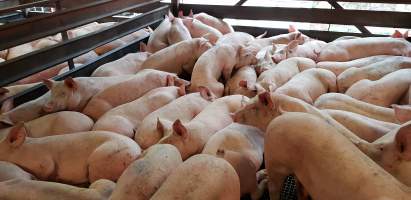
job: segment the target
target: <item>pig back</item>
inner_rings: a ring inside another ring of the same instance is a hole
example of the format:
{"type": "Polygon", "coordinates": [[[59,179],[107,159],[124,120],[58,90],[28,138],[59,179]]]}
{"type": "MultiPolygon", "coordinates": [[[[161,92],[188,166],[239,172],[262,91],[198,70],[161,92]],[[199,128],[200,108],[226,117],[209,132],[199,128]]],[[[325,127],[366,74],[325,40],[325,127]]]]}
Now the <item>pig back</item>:
{"type": "Polygon", "coordinates": [[[176,168],[152,197],[151,200],[169,200],[186,199],[209,200],[236,200],[240,199],[240,185],[238,176],[234,168],[225,160],[214,156],[204,154],[200,154],[191,157],[176,168]]]}

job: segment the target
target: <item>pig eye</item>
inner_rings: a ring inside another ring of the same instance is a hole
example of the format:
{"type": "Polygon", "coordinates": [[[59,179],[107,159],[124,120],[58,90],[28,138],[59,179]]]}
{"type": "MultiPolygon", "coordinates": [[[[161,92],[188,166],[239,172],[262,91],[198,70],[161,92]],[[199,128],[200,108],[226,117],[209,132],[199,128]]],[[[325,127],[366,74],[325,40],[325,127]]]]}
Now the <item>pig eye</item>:
{"type": "Polygon", "coordinates": [[[380,147],[379,150],[382,151],[385,149],[382,147],[380,147]]]}

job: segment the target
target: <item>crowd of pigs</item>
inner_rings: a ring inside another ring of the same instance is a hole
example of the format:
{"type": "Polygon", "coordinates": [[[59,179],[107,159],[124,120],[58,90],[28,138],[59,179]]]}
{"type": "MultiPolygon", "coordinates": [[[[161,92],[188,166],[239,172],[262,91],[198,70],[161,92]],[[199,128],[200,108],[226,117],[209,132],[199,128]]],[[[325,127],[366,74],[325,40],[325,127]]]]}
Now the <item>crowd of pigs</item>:
{"type": "MultiPolygon", "coordinates": [[[[287,176],[294,175],[298,181],[299,199],[334,200],[352,199],[403,200],[411,198],[411,44],[403,38],[408,36],[397,31],[390,37],[342,37],[328,43],[306,36],[291,26],[289,33],[268,37],[264,34],[255,37],[243,32],[235,32],[228,23],[204,13],[184,15],[180,12],[178,18],[170,14],[151,34],[147,44],[140,43],[140,52],[128,54],[117,60],[103,65],[96,69],[90,77],[67,78],[63,81],[42,80],[50,91],[36,99],[13,108],[12,98],[4,101],[0,118],[0,199],[5,200],[68,200],[74,199],[83,200],[106,199],[115,200],[138,199],[239,199],[243,197],[259,200],[267,190],[271,199],[279,199],[283,184],[287,176]]],[[[24,84],[1,88],[3,99],[23,89],[24,84]]]]}

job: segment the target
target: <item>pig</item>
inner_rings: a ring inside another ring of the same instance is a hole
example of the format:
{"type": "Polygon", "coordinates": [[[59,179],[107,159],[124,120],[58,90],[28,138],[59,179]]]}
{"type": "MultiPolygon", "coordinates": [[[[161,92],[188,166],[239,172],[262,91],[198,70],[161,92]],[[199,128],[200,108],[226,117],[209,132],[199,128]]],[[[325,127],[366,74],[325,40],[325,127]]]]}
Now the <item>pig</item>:
{"type": "Polygon", "coordinates": [[[90,33],[104,29],[111,26],[115,25],[118,22],[109,22],[103,23],[93,22],[71,30],[67,30],[68,38],[71,39],[85,35],[90,33]]]}
{"type": "Polygon", "coordinates": [[[4,102],[2,106],[2,112],[0,115],[0,128],[14,125],[15,124],[22,121],[25,122],[30,121],[47,114],[48,113],[43,110],[43,107],[51,97],[51,96],[50,92],[48,92],[43,95],[37,98],[20,105],[14,108],[13,107],[13,100],[9,99],[4,102]]]}
{"type": "Polygon", "coordinates": [[[344,137],[324,120],[310,114],[298,113],[286,113],[272,121],[269,126],[266,133],[265,158],[265,162],[268,178],[268,186],[270,199],[279,200],[282,186],[286,177],[291,174],[295,174],[298,179],[313,199],[322,200],[332,199],[336,200],[351,199],[355,200],[366,199],[408,199],[411,194],[411,189],[398,181],[365,155],[354,145],[344,137]]]}
{"type": "Polygon", "coordinates": [[[224,35],[217,40],[216,45],[227,44],[239,45],[243,45],[244,46],[248,44],[252,41],[254,41],[255,37],[247,33],[243,32],[233,32],[224,35]]]}
{"type": "Polygon", "coordinates": [[[361,68],[357,68],[353,67],[346,70],[337,77],[338,91],[342,93],[346,92],[349,87],[350,87],[355,83],[361,80],[366,79],[373,81],[377,80],[388,74],[396,71],[402,69],[411,68],[411,58],[407,57],[395,56],[386,59],[383,61],[372,64],[361,68]]]}
{"type": "Polygon", "coordinates": [[[106,77],[85,77],[73,78],[69,77],[62,81],[43,80],[43,82],[47,87],[50,91],[51,95],[48,100],[43,106],[43,110],[48,113],[55,112],[63,110],[78,111],[82,111],[88,102],[94,95],[103,90],[109,87],[118,83],[123,82],[127,80],[133,76],[127,75],[122,76],[106,77]]]}
{"type": "Polygon", "coordinates": [[[240,188],[242,196],[250,193],[253,199],[259,199],[262,193],[263,192],[257,191],[257,182],[256,171],[260,168],[263,161],[264,133],[257,128],[250,126],[233,123],[232,124],[214,134],[206,144],[202,152],[202,153],[207,154],[216,155],[227,160],[235,169],[240,179],[240,188]],[[260,195],[256,194],[260,192],[260,195]]]}
{"type": "Polygon", "coordinates": [[[318,55],[321,50],[327,43],[324,42],[319,40],[313,40],[303,43],[305,44],[299,45],[300,41],[298,40],[294,40],[290,42],[286,45],[287,46],[276,48],[275,53],[272,57],[274,61],[274,62],[278,63],[288,58],[295,57],[302,57],[309,58],[315,61],[317,61],[317,59],[318,55]]]}
{"type": "MultiPolygon", "coordinates": [[[[208,14],[203,12],[195,14],[194,15],[191,9],[189,17],[193,18],[207,25],[216,29],[222,33],[223,35],[226,34],[234,32],[234,30],[231,25],[224,21],[208,14]]],[[[184,14],[180,11],[179,15],[180,15],[184,14]]]]}
{"type": "Polygon", "coordinates": [[[175,169],[151,198],[153,200],[169,200],[186,199],[209,200],[236,200],[240,199],[240,185],[238,176],[234,168],[225,160],[211,155],[202,154],[196,155],[184,162],[175,169]]]}
{"type": "MultiPolygon", "coordinates": [[[[29,137],[36,138],[55,135],[66,134],[88,131],[92,128],[94,123],[92,119],[83,114],[78,112],[68,111],[62,111],[60,112],[52,113],[27,122],[25,124],[25,128],[28,130],[27,135],[29,137]]],[[[1,130],[0,131],[0,138],[4,138],[9,132],[13,127],[1,130]]]]}
{"type": "Polygon", "coordinates": [[[142,121],[139,127],[135,132],[134,139],[139,145],[142,149],[146,149],[151,146],[157,143],[163,136],[163,131],[171,128],[171,123],[177,119],[187,122],[191,120],[203,110],[213,99],[213,97],[207,88],[203,88],[200,93],[194,93],[183,96],[177,99],[157,110],[146,116],[142,121]]]}
{"type": "Polygon", "coordinates": [[[332,71],[337,76],[338,76],[343,72],[348,69],[354,67],[359,68],[367,66],[371,64],[379,62],[389,58],[393,56],[385,55],[376,55],[378,56],[373,56],[362,58],[356,59],[351,61],[339,62],[334,62],[332,61],[328,62],[326,61],[317,63],[317,67],[320,68],[326,69],[332,71]]]}
{"type": "Polygon", "coordinates": [[[39,181],[18,179],[14,179],[4,182],[0,182],[0,199],[9,200],[17,199],[22,200],[32,200],[36,199],[47,200],[74,200],[72,199],[81,200],[107,200],[115,187],[115,183],[111,181],[105,179],[101,179],[95,182],[88,187],[90,188],[82,188],[74,186],[58,183],[53,182],[39,181]]]}
{"type": "Polygon", "coordinates": [[[338,93],[329,93],[320,96],[315,102],[314,106],[320,109],[331,109],[347,111],[355,113],[374,119],[381,121],[393,123],[400,124],[397,120],[393,109],[378,106],[358,100],[346,95],[338,93]]]}
{"type": "Polygon", "coordinates": [[[114,49],[124,46],[139,38],[141,39],[142,38],[149,35],[150,33],[150,29],[142,29],[137,31],[123,37],[106,44],[102,45],[103,46],[98,47],[94,50],[98,55],[102,55],[114,49]]]}
{"type": "Polygon", "coordinates": [[[0,101],[2,101],[9,97],[13,96],[23,91],[28,89],[29,88],[33,87],[39,83],[30,83],[32,84],[15,85],[3,87],[0,88],[0,101]]]}
{"type": "Polygon", "coordinates": [[[230,114],[235,112],[241,108],[243,104],[249,100],[247,97],[240,95],[230,95],[232,96],[227,96],[217,99],[207,106],[196,116],[189,122],[184,124],[178,119],[172,124],[172,130],[163,130],[164,137],[157,143],[164,144],[171,144],[177,147],[182,155],[182,159],[185,160],[189,157],[202,151],[204,146],[213,134],[231,124],[233,121],[230,114]]]}
{"type": "Polygon", "coordinates": [[[278,93],[301,99],[310,104],[313,104],[316,99],[323,94],[330,92],[337,92],[336,77],[333,73],[327,70],[318,68],[312,68],[314,69],[309,69],[302,72],[298,74],[292,78],[286,83],[274,91],[278,93]]]}
{"type": "Polygon", "coordinates": [[[238,94],[243,95],[248,97],[252,97],[255,96],[255,92],[253,91],[252,86],[255,85],[257,79],[257,75],[255,70],[253,67],[249,66],[245,66],[237,70],[233,76],[228,80],[225,86],[224,94],[227,95],[238,94]]]}
{"type": "Polygon", "coordinates": [[[376,120],[362,115],[346,111],[338,110],[326,109],[322,111],[326,112],[337,121],[348,129],[355,134],[368,142],[372,142],[383,136],[390,131],[400,126],[397,124],[376,120]]]}
{"type": "Polygon", "coordinates": [[[150,147],[141,155],[139,159],[130,164],[117,181],[116,187],[110,197],[110,200],[132,200],[136,199],[147,200],[151,198],[151,197],[163,183],[171,173],[175,171],[177,167],[183,163],[179,151],[174,146],[166,144],[158,144],[150,147]]]}
{"type": "Polygon", "coordinates": [[[274,63],[271,57],[273,55],[274,51],[273,52],[274,48],[271,44],[271,46],[267,46],[258,51],[258,52],[256,55],[257,63],[254,68],[258,76],[265,71],[274,68],[276,65],[275,61],[274,63]]]}
{"type": "MultiPolygon", "coordinates": [[[[0,161],[0,183],[6,181],[14,179],[27,180],[33,180],[36,178],[16,165],[15,164],[3,161],[0,161]]],[[[0,187],[1,189],[1,185],[0,187]]]]}
{"type": "Polygon", "coordinates": [[[173,15],[169,15],[169,19],[171,24],[170,28],[167,34],[167,36],[168,44],[170,45],[186,40],[192,39],[192,38],[189,31],[183,23],[183,20],[179,18],[174,17],[173,15]]]}
{"type": "Polygon", "coordinates": [[[366,154],[383,168],[389,173],[393,175],[398,180],[407,186],[411,186],[411,175],[409,171],[410,164],[409,153],[409,143],[411,135],[411,121],[408,121],[397,128],[393,130],[365,147],[368,147],[362,151],[366,154]]]}
{"type": "Polygon", "coordinates": [[[359,100],[379,106],[387,107],[400,101],[402,96],[406,94],[411,84],[411,69],[402,69],[397,71],[390,73],[378,80],[372,81],[365,79],[359,81],[354,84],[347,90],[345,94],[359,100]]]}
{"type": "Polygon", "coordinates": [[[282,34],[274,36],[267,38],[256,39],[250,43],[257,43],[263,46],[266,46],[274,44],[288,44],[292,41],[296,40],[298,41],[298,45],[301,45],[311,40],[308,36],[306,36],[300,32],[296,31],[295,32],[291,32],[286,34],[282,34]]]}
{"type": "Polygon", "coordinates": [[[263,161],[264,136],[264,132],[259,129],[255,127],[236,123],[233,123],[228,126],[220,130],[213,135],[206,144],[203,149],[202,153],[216,155],[218,150],[229,150],[237,152],[245,155],[250,161],[254,166],[256,170],[260,168],[263,161]]]}
{"type": "Polygon", "coordinates": [[[146,47],[144,43],[140,43],[140,52],[134,53],[130,53],[121,58],[111,62],[104,64],[99,67],[93,72],[91,76],[95,77],[114,76],[133,74],[137,73],[141,68],[144,61],[150,56],[151,56],[151,53],[145,51],[146,47]]]}
{"type": "Polygon", "coordinates": [[[217,80],[222,76],[224,80],[228,80],[231,76],[233,69],[237,69],[243,66],[248,65],[255,64],[257,61],[253,52],[247,52],[249,51],[242,46],[237,48],[231,45],[227,44],[222,44],[213,47],[200,56],[200,57],[195,64],[192,73],[190,91],[192,92],[196,92],[200,86],[206,87],[210,89],[215,96],[220,97],[223,95],[224,89],[224,85],[217,80]]]}
{"type": "MultiPolygon", "coordinates": [[[[44,79],[49,79],[57,75],[62,74],[60,73],[63,69],[67,69],[68,72],[68,62],[64,62],[50,68],[37,73],[31,75],[16,82],[16,84],[25,84],[36,83],[40,82],[44,79]]],[[[98,56],[93,50],[73,59],[74,65],[76,67],[91,61],[97,58],[98,56]]]]}
{"type": "Polygon", "coordinates": [[[142,69],[146,69],[148,68],[155,69],[172,73],[180,74],[184,72],[191,74],[193,70],[194,65],[199,57],[205,52],[212,47],[211,43],[207,39],[203,38],[195,38],[195,39],[180,41],[182,42],[177,43],[158,51],[152,55],[146,60],[141,65],[142,69]]]}
{"type": "Polygon", "coordinates": [[[6,56],[5,60],[10,60],[20,56],[31,52],[35,50],[31,43],[25,43],[8,49],[7,58],[6,56]]]}
{"type": "Polygon", "coordinates": [[[25,169],[41,180],[47,180],[73,184],[92,183],[99,179],[103,178],[116,181],[129,164],[135,160],[141,151],[138,145],[130,139],[124,136],[110,132],[99,131],[89,132],[81,132],[74,134],[49,136],[40,138],[31,138],[27,137],[28,133],[23,123],[20,123],[12,128],[6,137],[0,143],[0,160],[13,163],[25,169]],[[74,149],[73,144],[77,144],[74,149]]]}
{"type": "Polygon", "coordinates": [[[109,131],[114,132],[134,139],[134,133],[138,128],[145,117],[154,111],[169,103],[173,101],[179,97],[185,95],[185,90],[184,86],[180,87],[171,86],[169,87],[162,87],[151,90],[141,97],[131,102],[121,105],[110,110],[97,120],[92,129],[96,131],[109,131]]]}
{"type": "Polygon", "coordinates": [[[205,24],[198,20],[193,18],[186,18],[182,20],[184,24],[187,28],[189,31],[191,35],[191,37],[196,38],[203,37],[207,36],[211,43],[215,44],[223,35],[220,31],[210,26],[205,24]]]}
{"type": "Polygon", "coordinates": [[[362,38],[346,40],[341,40],[333,42],[327,45],[323,48],[319,54],[318,59],[319,62],[324,61],[338,61],[342,62],[371,56],[380,55],[411,56],[411,44],[404,39],[393,38],[389,37],[369,37],[365,38],[362,38]]]}
{"type": "Polygon", "coordinates": [[[302,58],[296,57],[294,58],[290,58],[285,60],[281,62],[275,67],[261,73],[257,80],[256,88],[260,92],[263,90],[272,92],[286,83],[293,77],[299,73],[303,71],[308,69],[315,68],[316,64],[313,60],[306,58],[302,58]]]}
{"type": "Polygon", "coordinates": [[[232,116],[234,121],[238,123],[254,126],[258,128],[264,132],[271,120],[275,118],[286,112],[300,112],[309,113],[317,116],[325,120],[349,140],[358,146],[367,142],[353,133],[345,127],[335,120],[328,114],[320,110],[300,99],[281,94],[265,92],[260,94],[249,102],[244,108],[238,111],[232,116]]]}
{"type": "Polygon", "coordinates": [[[120,105],[130,102],[139,98],[152,89],[167,86],[174,83],[174,79],[179,80],[175,74],[150,69],[146,69],[141,71],[135,75],[130,79],[120,83],[111,86],[101,91],[92,97],[85,107],[82,112],[90,117],[95,120],[99,119],[102,115],[111,109],[120,105]],[[144,85],[144,87],[140,86],[144,85]]]}
{"type": "Polygon", "coordinates": [[[165,16],[165,20],[162,21],[162,22],[154,31],[150,36],[147,43],[147,51],[151,53],[154,53],[162,49],[167,47],[169,45],[167,36],[171,27],[171,23],[168,16],[165,16]]]}

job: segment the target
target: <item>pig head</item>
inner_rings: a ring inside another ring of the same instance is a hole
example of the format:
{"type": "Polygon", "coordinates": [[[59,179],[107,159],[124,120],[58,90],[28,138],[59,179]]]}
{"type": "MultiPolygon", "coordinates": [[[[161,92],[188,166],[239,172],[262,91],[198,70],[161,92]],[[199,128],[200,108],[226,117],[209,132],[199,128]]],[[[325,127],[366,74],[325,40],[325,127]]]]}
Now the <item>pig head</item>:
{"type": "Polygon", "coordinates": [[[82,102],[82,97],[80,93],[78,85],[73,78],[70,77],[61,82],[57,82],[50,80],[43,80],[43,82],[51,92],[51,97],[47,103],[43,106],[43,110],[47,112],[55,112],[63,110],[76,110],[82,102]]]}

